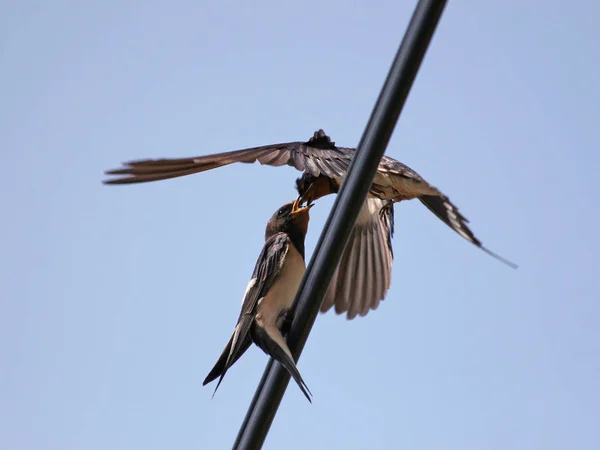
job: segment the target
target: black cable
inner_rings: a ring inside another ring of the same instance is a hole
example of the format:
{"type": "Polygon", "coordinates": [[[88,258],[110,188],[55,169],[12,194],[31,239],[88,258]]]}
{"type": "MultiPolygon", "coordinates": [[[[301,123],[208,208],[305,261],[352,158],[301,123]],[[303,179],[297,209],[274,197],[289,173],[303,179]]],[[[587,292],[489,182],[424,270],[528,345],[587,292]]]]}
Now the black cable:
{"type": "MultiPolygon", "coordinates": [[[[371,185],[381,158],[389,141],[445,5],[446,0],[420,0],[417,5],[365,130],[333,206],[299,289],[295,302],[296,306],[293,323],[287,338],[288,346],[297,361],[309,335],[330,282],[371,185]]],[[[270,359],[233,446],[234,450],[261,449],[290,378],[287,371],[270,359]]]]}

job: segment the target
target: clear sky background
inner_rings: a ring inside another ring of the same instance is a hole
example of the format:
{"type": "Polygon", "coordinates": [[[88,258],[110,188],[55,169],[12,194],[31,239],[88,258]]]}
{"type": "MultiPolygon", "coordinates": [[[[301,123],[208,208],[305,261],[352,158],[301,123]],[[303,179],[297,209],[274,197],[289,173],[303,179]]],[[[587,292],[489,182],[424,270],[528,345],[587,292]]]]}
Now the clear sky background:
{"type": "MultiPolygon", "coordinates": [[[[242,296],[263,242],[265,222],[278,207],[294,198],[295,169],[237,165],[186,178],[133,186],[103,186],[103,171],[133,158],[190,156],[308,138],[321,127],[341,146],[357,145],[413,9],[415,2],[274,2],[7,0],[0,3],[0,154],[3,170],[0,180],[0,448],[10,450],[230,449],[268,357],[253,347],[229,373],[212,401],[213,385],[200,386],[232,333],[242,296]]],[[[549,1],[538,7],[536,1],[449,2],[386,153],[406,163],[452,198],[485,245],[521,265],[515,272],[461,239],[417,201],[397,205],[392,288],[380,309],[354,322],[333,314],[319,316],[298,366],[315,398],[311,405],[291,383],[264,447],[268,449],[600,449],[600,254],[598,199],[600,188],[600,33],[597,1],[549,1]]],[[[326,198],[313,208],[306,250],[310,256],[334,198],[326,198]]]]}

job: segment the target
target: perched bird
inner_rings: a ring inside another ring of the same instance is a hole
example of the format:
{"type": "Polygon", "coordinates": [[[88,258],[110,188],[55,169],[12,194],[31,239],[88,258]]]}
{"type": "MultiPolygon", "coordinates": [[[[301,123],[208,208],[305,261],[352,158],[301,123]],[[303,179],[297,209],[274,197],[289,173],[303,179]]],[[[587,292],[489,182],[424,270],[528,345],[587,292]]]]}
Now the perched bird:
{"type": "Polygon", "coordinates": [[[305,270],[305,238],[308,228],[310,203],[302,208],[299,196],[296,201],[288,203],[278,209],[267,223],[265,235],[265,243],[256,263],[252,277],[247,287],[243,300],[241,312],[232,336],[217,362],[204,381],[203,386],[219,377],[215,393],[229,368],[241,357],[253,342],[280,363],[291,375],[309,401],[311,395],[299,372],[289,349],[280,330],[292,321],[288,315],[305,270]]]}
{"type": "MultiPolygon", "coordinates": [[[[376,309],[390,287],[393,252],[391,242],[394,230],[394,203],[417,198],[442,221],[465,239],[492,256],[515,268],[516,266],[483,246],[467,225],[468,221],[448,197],[403,163],[384,155],[380,162],[378,170],[368,196],[362,207],[354,228],[321,308],[323,313],[334,306],[337,314],[347,312],[348,319],[366,315],[371,310],[376,309]]],[[[156,181],[198,173],[238,162],[249,163],[257,162],[273,166],[289,165],[304,173],[295,183],[302,200],[310,202],[329,194],[338,192],[355,150],[351,148],[339,147],[320,129],[306,142],[291,142],[257,147],[197,157],[174,159],[140,160],[125,163],[123,168],[107,171],[106,175],[117,175],[121,177],[105,180],[104,184],[126,184],[156,181]]]]}

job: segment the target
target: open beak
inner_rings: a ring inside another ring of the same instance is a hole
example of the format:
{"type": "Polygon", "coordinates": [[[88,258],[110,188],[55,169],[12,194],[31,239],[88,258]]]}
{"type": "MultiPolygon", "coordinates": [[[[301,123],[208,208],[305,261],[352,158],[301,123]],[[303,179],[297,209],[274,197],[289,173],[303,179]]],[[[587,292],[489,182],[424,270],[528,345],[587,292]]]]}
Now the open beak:
{"type": "Polygon", "coordinates": [[[300,200],[300,204],[304,203],[306,201],[307,205],[311,203],[312,199],[312,192],[310,192],[314,190],[315,183],[311,183],[307,190],[305,191],[300,200]]]}
{"type": "Polygon", "coordinates": [[[306,212],[315,204],[311,204],[307,203],[304,207],[301,206],[303,202],[303,198],[302,196],[298,196],[296,200],[294,201],[292,209],[292,213],[293,215],[304,212],[306,212]]]}

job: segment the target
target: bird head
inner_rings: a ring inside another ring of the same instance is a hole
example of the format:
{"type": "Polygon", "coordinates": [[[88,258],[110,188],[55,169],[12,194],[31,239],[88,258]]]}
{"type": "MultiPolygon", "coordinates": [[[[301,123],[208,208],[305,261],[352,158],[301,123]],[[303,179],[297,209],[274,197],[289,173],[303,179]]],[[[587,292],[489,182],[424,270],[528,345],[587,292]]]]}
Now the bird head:
{"type": "Polygon", "coordinates": [[[309,173],[305,172],[301,177],[296,179],[296,188],[301,199],[301,205],[305,202],[309,204],[324,196],[337,192],[339,188],[333,180],[326,176],[322,175],[317,177],[309,173]]]}
{"type": "Polygon", "coordinates": [[[301,206],[301,196],[298,196],[296,200],[285,204],[276,211],[268,222],[266,230],[266,238],[278,232],[291,233],[301,232],[303,235],[307,233],[309,218],[309,211],[313,204],[308,202],[305,206],[301,206]]]}

